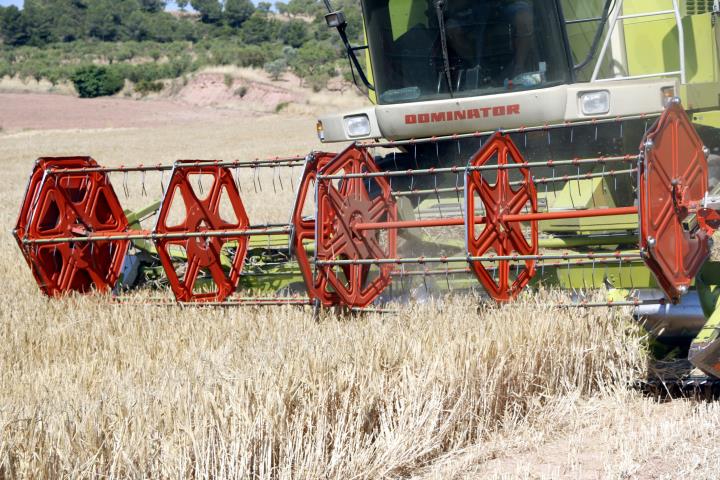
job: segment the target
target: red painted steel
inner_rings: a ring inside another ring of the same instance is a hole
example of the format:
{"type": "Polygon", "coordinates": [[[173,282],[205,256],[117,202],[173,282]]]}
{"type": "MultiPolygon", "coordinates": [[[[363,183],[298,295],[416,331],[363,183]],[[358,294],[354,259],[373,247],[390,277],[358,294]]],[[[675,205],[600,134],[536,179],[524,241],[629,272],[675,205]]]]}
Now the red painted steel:
{"type": "MultiPolygon", "coordinates": [[[[551,212],[509,214],[498,217],[502,222],[521,222],[555,220],[560,219],[583,218],[635,214],[639,213],[637,207],[614,207],[583,210],[574,210],[551,212]]],[[[361,223],[355,225],[354,229],[359,231],[364,230],[391,229],[426,228],[465,225],[466,219],[458,217],[456,218],[443,218],[389,222],[361,223]]],[[[487,222],[487,217],[477,216],[473,219],[475,224],[483,224],[487,222]]]]}
{"type": "MultiPolygon", "coordinates": [[[[316,226],[317,248],[316,259],[325,261],[341,259],[373,259],[394,258],[397,254],[397,231],[392,229],[380,232],[359,231],[354,228],[354,224],[361,223],[397,220],[397,207],[392,196],[390,185],[386,179],[380,177],[372,179],[350,178],[337,181],[320,179],[317,184],[317,222],[316,226]]],[[[328,306],[335,305],[339,301],[343,306],[363,308],[371,304],[391,282],[392,265],[347,265],[340,267],[329,265],[317,265],[315,274],[327,282],[328,289],[317,291],[319,301],[328,306]]],[[[320,175],[350,174],[380,171],[368,152],[353,145],[337,156],[319,171],[320,175]]]]}
{"type": "Polygon", "coordinates": [[[24,240],[51,240],[55,238],[81,237],[93,233],[109,234],[126,232],[128,225],[127,219],[106,174],[101,172],[54,175],[47,170],[60,171],[64,169],[97,167],[97,163],[89,157],[64,157],[60,158],[42,158],[37,161],[29,182],[14,233],[41,291],[50,296],[58,296],[72,292],[107,291],[112,289],[118,280],[129,242],[125,240],[115,240],[92,242],[52,242],[39,245],[25,245],[24,240]]]}
{"type": "MultiPolygon", "coordinates": [[[[537,214],[537,193],[528,168],[520,168],[515,170],[522,178],[522,183],[515,188],[511,187],[508,169],[498,169],[494,183],[490,184],[487,177],[476,171],[471,172],[468,178],[466,194],[466,212],[476,212],[476,196],[482,203],[485,213],[485,223],[476,223],[471,215],[466,230],[468,252],[471,256],[480,257],[493,250],[497,256],[528,255],[538,255],[538,220],[529,220],[529,236],[524,232],[521,223],[524,219],[522,212],[537,214]],[[516,220],[506,220],[504,216],[515,216],[516,220]]],[[[535,275],[535,259],[523,261],[524,267],[512,269],[516,274],[514,279],[511,278],[511,261],[505,260],[497,262],[497,276],[489,271],[482,262],[471,262],[471,268],[489,295],[498,302],[508,301],[516,297],[535,275]]],[[[526,162],[510,137],[497,133],[491,137],[475,155],[471,162],[472,166],[481,166],[490,164],[505,165],[512,163],[521,164],[526,162]]]]}
{"type": "Polygon", "coordinates": [[[314,215],[309,218],[307,209],[311,206],[310,200],[314,198],[314,190],[318,171],[325,167],[332,159],[336,157],[338,153],[314,152],[306,163],[304,169],[296,198],[292,216],[292,228],[291,247],[296,258],[306,286],[308,296],[312,299],[319,299],[323,297],[331,304],[338,304],[341,300],[335,293],[328,289],[327,276],[315,275],[311,264],[311,260],[306,249],[307,245],[315,249],[316,239],[316,224],[314,215]]]}
{"type": "MultiPolygon", "coordinates": [[[[206,164],[194,163],[190,166],[178,166],[174,170],[159,212],[155,232],[159,234],[231,230],[245,230],[249,228],[249,220],[229,168],[206,164]],[[185,218],[173,225],[171,215],[175,208],[175,201],[184,206],[185,218]],[[212,184],[207,186],[208,190],[201,192],[192,187],[202,180],[199,176],[212,177],[212,184]]],[[[171,287],[178,301],[187,302],[222,302],[236,290],[247,252],[248,236],[230,235],[221,237],[199,237],[176,239],[153,239],[171,287]],[[231,242],[235,252],[227,273],[222,268],[221,250],[231,242]],[[177,259],[173,261],[171,251],[176,254],[184,250],[187,261],[179,265],[177,259]],[[199,281],[201,275],[212,280],[214,289],[199,281]]]]}
{"type": "Polygon", "coordinates": [[[691,210],[695,210],[701,206],[708,187],[708,166],[702,142],[686,113],[679,104],[675,103],[666,109],[661,117],[647,134],[641,146],[646,151],[640,174],[640,211],[641,225],[640,246],[646,253],[646,263],[669,299],[675,302],[688,289],[710,253],[709,236],[705,230],[689,231],[683,227],[683,221],[691,210]]]}

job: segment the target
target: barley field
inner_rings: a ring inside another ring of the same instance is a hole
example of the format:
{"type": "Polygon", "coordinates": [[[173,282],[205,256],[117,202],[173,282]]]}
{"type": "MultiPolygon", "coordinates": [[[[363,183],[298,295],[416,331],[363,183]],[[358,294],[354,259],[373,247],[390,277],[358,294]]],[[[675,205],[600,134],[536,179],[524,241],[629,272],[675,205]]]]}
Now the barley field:
{"type": "MultiPolygon", "coordinates": [[[[623,310],[573,311],[550,306],[557,294],[550,291],[502,308],[481,306],[472,298],[453,298],[403,307],[399,313],[336,317],[328,313],[317,319],[304,308],[192,308],[110,304],[103,296],[46,299],[39,292],[10,234],[34,159],[42,155],[91,154],[104,165],[169,162],[181,158],[248,158],[304,153],[316,147],[313,121],[310,117],[268,116],[257,118],[234,117],[137,128],[58,130],[19,130],[0,132],[0,228],[0,279],[0,478],[246,478],[269,479],[493,478],[715,478],[720,464],[720,448],[715,438],[720,422],[720,406],[680,399],[661,403],[628,388],[647,369],[642,334],[623,310]]],[[[287,216],[279,201],[248,204],[252,216],[287,216]]],[[[128,201],[142,204],[141,185],[132,184],[128,201]]],[[[147,188],[158,188],[157,180],[146,179],[147,188]]],[[[287,201],[289,192],[272,197],[287,201]]]]}

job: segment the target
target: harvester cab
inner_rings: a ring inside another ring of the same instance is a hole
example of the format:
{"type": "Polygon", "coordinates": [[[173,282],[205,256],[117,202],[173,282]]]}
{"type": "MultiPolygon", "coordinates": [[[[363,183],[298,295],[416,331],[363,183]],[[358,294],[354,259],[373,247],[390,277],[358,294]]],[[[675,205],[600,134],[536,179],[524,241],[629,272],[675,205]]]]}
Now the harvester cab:
{"type": "Polygon", "coordinates": [[[666,0],[361,0],[366,45],[351,45],[345,16],[326,0],[328,25],[338,30],[360,87],[365,89],[373,105],[350,112],[321,116],[316,127],[321,141],[346,145],[339,153],[313,152],[305,156],[246,161],[179,161],[172,165],[102,167],[90,157],[44,158],[35,163],[14,235],[42,291],[51,296],[92,291],[114,292],[122,300],[125,290],[145,285],[168,286],[178,302],[229,305],[297,304],[365,310],[398,299],[471,291],[482,301],[511,302],[526,288],[539,285],[572,290],[573,307],[632,306],[665,350],[690,361],[706,373],[720,378],[720,265],[710,260],[713,233],[720,225],[720,194],[710,182],[720,123],[720,64],[718,50],[717,2],[666,0]],[[145,195],[147,177],[160,186],[160,200],[135,212],[121,208],[116,188],[132,201],[128,177],[138,175],[145,195]],[[278,202],[289,198],[290,218],[257,220],[269,194],[278,202]]]}

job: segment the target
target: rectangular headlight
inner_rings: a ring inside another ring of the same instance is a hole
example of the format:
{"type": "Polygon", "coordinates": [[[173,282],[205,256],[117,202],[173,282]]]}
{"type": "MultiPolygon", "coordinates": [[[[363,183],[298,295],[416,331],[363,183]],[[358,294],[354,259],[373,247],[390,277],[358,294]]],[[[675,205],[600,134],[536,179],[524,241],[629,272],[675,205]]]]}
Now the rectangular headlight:
{"type": "Polygon", "coordinates": [[[370,122],[368,116],[364,114],[360,115],[349,116],[344,118],[345,129],[348,136],[351,137],[366,137],[370,135],[371,129],[370,122]]]}
{"type": "Polygon", "coordinates": [[[582,114],[588,116],[603,115],[609,113],[610,107],[610,93],[607,91],[596,91],[594,92],[581,93],[580,98],[580,103],[582,114]]]}

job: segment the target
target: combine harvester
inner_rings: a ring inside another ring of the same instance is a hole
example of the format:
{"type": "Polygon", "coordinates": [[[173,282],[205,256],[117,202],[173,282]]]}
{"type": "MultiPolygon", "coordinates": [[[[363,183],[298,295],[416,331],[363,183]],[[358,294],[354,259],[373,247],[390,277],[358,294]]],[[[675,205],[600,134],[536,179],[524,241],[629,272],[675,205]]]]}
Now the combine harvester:
{"type": "Polygon", "coordinates": [[[657,337],[658,357],[683,350],[705,377],[683,373],[681,382],[703,382],[720,375],[720,313],[715,313],[720,291],[720,265],[709,260],[713,234],[720,225],[720,196],[709,189],[709,157],[720,145],[720,37],[717,1],[685,0],[524,0],[361,0],[367,46],[349,45],[344,15],[326,1],[328,25],[338,30],[360,87],[365,88],[374,106],[318,119],[317,128],[320,141],[348,145],[339,153],[314,152],[304,157],[248,161],[179,161],[170,166],[102,167],[89,157],[39,159],[32,173],[14,235],[42,291],[51,296],[93,291],[119,294],[142,285],[169,285],[178,302],[228,305],[301,304],[352,309],[374,308],[388,301],[483,288],[482,298],[507,303],[527,287],[539,285],[573,289],[576,306],[632,306],[657,337]],[[113,187],[121,178],[127,198],[129,174],[146,175],[161,175],[162,199],[139,211],[123,210],[113,187]],[[258,204],[247,199],[253,193],[274,201],[290,186],[295,194],[289,222],[258,223],[246,213],[258,204]],[[607,291],[607,302],[586,301],[585,292],[607,291]]]}

